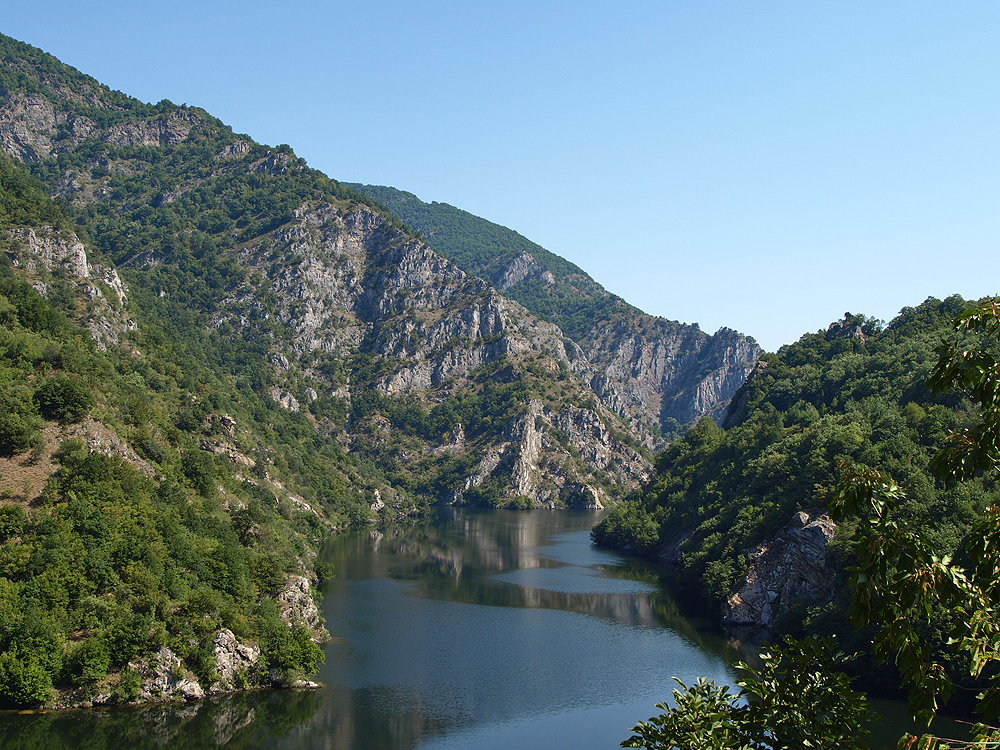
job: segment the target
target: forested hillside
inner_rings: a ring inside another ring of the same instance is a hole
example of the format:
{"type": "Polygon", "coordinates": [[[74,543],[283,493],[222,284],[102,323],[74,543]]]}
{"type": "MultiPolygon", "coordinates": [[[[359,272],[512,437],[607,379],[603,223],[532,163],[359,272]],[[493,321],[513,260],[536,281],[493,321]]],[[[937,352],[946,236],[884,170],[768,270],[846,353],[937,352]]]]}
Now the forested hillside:
{"type": "MultiPolygon", "coordinates": [[[[856,315],[762,358],[751,377],[734,398],[724,429],[705,419],[656,458],[656,479],[612,512],[592,533],[597,543],[672,561],[684,585],[720,604],[737,592],[757,551],[775,537],[796,513],[804,510],[814,518],[823,511],[840,472],[838,461],[845,460],[862,469],[877,469],[896,479],[908,499],[900,511],[906,518],[926,525],[938,549],[954,551],[982,509],[1000,500],[1000,490],[994,477],[980,477],[947,489],[936,481],[927,463],[941,448],[948,431],[962,429],[977,419],[977,412],[960,392],[936,397],[925,386],[937,358],[934,348],[951,333],[952,319],[969,305],[962,298],[930,299],[915,308],[906,308],[888,325],[856,315]]],[[[850,636],[846,567],[852,563],[852,526],[840,526],[827,549],[832,589],[820,599],[784,603],[783,614],[769,624],[777,631],[835,632],[850,636]]]]}
{"type": "Polygon", "coordinates": [[[141,658],[165,646],[178,658],[173,686],[238,687],[292,681],[313,670],[321,653],[310,637],[322,636],[319,621],[307,622],[277,601],[291,582],[311,574],[312,551],[332,525],[368,518],[368,508],[343,482],[353,465],[333,444],[305,449],[299,441],[316,439],[311,429],[248,390],[223,382],[180,342],[170,342],[162,328],[150,322],[130,333],[133,348],[106,347],[83,325],[100,315],[110,326],[122,310],[94,303],[116,294],[105,282],[79,275],[78,262],[92,272],[63,212],[19,165],[0,153],[0,567],[0,704],[10,707],[48,702],[53,684],[66,691],[64,700],[131,701],[142,695],[141,658]],[[215,669],[220,631],[258,645],[262,656],[241,674],[238,685],[215,669]],[[264,470],[262,455],[287,456],[282,470],[264,470]],[[241,450],[258,458],[240,464],[241,450]]]}

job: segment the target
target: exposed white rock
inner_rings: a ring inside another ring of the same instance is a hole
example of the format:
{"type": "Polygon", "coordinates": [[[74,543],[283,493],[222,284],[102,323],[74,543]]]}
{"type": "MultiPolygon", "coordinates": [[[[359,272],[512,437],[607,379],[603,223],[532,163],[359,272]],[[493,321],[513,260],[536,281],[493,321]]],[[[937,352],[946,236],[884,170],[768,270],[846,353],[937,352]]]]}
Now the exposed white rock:
{"type": "Polygon", "coordinates": [[[215,660],[215,669],[220,679],[210,687],[209,693],[218,693],[229,692],[255,685],[255,676],[261,656],[258,646],[241,643],[229,629],[221,629],[213,641],[213,653],[215,660]]]}
{"type": "MultiPolygon", "coordinates": [[[[15,227],[8,231],[15,249],[14,266],[41,275],[57,271],[68,274],[79,280],[81,290],[95,303],[94,308],[86,321],[86,326],[100,349],[119,344],[124,334],[137,328],[136,324],[122,312],[127,300],[127,291],[116,270],[109,266],[92,264],[82,243],[75,234],[56,230],[50,227],[15,227]],[[102,284],[111,292],[113,299],[106,298],[102,284]]],[[[49,296],[49,286],[40,279],[36,279],[32,286],[43,296],[49,296]]]]}
{"type": "Polygon", "coordinates": [[[136,702],[149,702],[167,700],[197,700],[203,698],[205,694],[201,686],[192,674],[184,668],[180,659],[168,648],[162,647],[154,654],[131,663],[127,666],[139,674],[141,681],[136,702]]]}
{"type": "Polygon", "coordinates": [[[329,637],[323,626],[322,620],[315,602],[311,594],[312,589],[308,579],[301,576],[291,575],[287,577],[285,586],[278,596],[277,601],[282,619],[291,624],[298,622],[304,623],[314,634],[313,641],[322,642],[329,637]]]}
{"type": "Polygon", "coordinates": [[[277,387],[270,387],[269,394],[274,401],[284,408],[294,412],[298,412],[300,408],[298,400],[291,394],[277,387]]]}

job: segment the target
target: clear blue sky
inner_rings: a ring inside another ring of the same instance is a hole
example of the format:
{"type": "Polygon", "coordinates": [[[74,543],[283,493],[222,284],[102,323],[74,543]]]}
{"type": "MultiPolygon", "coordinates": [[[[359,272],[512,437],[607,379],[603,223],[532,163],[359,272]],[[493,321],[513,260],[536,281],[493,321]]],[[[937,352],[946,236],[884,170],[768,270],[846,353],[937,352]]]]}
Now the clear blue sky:
{"type": "Polygon", "coordinates": [[[313,166],[340,180],[395,186],[503,224],[580,265],[610,290],[650,313],[701,325],[709,333],[724,325],[754,336],[769,352],[852,311],[889,319],[903,306],[955,293],[972,298],[1000,292],[1000,2],[743,2],[430,1],[166,2],[151,6],[131,2],[35,0],[8,4],[0,18],[0,32],[34,45],[111,86],[145,101],[169,100],[199,106],[262,143],[288,143],[313,166]]]}

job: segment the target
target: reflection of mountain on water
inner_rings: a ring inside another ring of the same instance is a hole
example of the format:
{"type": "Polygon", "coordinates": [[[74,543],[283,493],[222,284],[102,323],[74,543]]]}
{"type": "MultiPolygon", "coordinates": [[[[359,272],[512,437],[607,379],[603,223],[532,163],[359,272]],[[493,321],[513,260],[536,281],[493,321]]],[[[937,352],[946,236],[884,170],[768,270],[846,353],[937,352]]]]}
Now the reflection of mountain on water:
{"type": "Polygon", "coordinates": [[[325,750],[406,750],[417,746],[423,740],[452,728],[453,724],[426,705],[418,693],[397,688],[382,688],[357,690],[329,687],[324,690],[324,706],[308,724],[268,745],[275,750],[315,748],[325,750]]]}
{"type": "Polygon", "coordinates": [[[552,609],[588,615],[633,628],[669,628],[700,648],[717,648],[718,630],[714,623],[694,619],[682,610],[665,585],[663,571],[648,562],[628,560],[588,544],[560,544],[560,540],[575,532],[588,532],[604,514],[590,512],[488,511],[445,508],[434,521],[417,525],[393,527],[361,534],[349,541],[350,555],[339,555],[340,566],[330,558],[338,577],[356,581],[382,577],[410,583],[416,595],[439,600],[500,607],[552,609]]]}
{"type": "Polygon", "coordinates": [[[409,526],[392,527],[333,541],[326,558],[333,566],[339,578],[358,580],[382,576],[402,578],[436,575],[460,577],[468,571],[480,575],[537,567],[552,563],[541,558],[537,551],[541,543],[555,534],[576,530],[588,530],[603,516],[586,512],[563,512],[571,521],[568,529],[566,519],[553,512],[476,511],[442,508],[434,520],[409,526]]]}

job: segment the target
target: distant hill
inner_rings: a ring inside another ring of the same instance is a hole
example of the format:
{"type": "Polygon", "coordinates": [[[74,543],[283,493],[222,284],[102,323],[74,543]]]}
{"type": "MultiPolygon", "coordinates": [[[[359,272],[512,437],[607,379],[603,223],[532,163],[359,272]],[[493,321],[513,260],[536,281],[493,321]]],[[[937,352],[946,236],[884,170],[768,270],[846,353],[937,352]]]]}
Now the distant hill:
{"type": "Polygon", "coordinates": [[[387,208],[405,224],[420,234],[431,247],[467,272],[489,281],[507,296],[517,301],[535,314],[557,323],[570,338],[577,341],[586,337],[597,320],[605,320],[615,313],[638,315],[641,311],[608,292],[578,266],[547,250],[512,230],[444,203],[425,203],[411,193],[388,187],[346,183],[347,186],[372,198],[387,208]]]}

